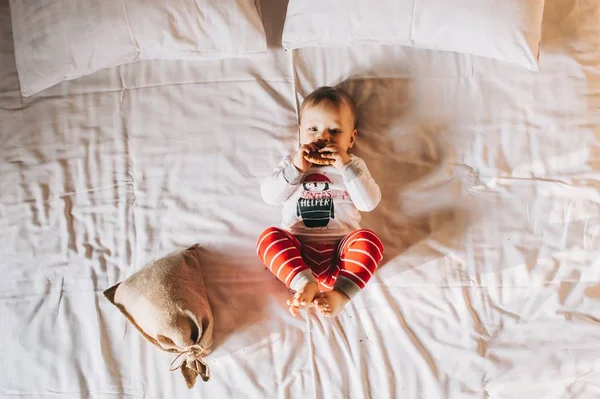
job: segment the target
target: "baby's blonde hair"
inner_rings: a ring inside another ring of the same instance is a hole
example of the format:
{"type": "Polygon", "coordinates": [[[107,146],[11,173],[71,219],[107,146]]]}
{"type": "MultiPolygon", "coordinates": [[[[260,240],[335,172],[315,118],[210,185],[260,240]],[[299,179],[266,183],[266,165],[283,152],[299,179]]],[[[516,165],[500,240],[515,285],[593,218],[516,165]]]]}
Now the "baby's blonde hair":
{"type": "Polygon", "coordinates": [[[328,86],[323,86],[316,89],[305,98],[300,107],[300,122],[304,110],[324,103],[333,106],[339,110],[344,103],[349,107],[353,117],[354,125],[355,129],[358,123],[357,107],[352,97],[348,93],[341,89],[328,86]]]}

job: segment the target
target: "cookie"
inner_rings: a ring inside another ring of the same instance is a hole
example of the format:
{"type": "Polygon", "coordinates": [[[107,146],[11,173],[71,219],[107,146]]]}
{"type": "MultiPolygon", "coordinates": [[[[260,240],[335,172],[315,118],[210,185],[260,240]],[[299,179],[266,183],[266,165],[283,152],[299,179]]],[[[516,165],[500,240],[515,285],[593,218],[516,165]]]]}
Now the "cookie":
{"type": "MultiPolygon", "coordinates": [[[[321,153],[317,151],[312,151],[307,154],[304,154],[304,158],[308,161],[314,164],[318,165],[322,165],[324,166],[333,164],[335,161],[334,159],[324,158],[323,159],[322,155],[327,154],[331,154],[331,152],[327,152],[321,153]]],[[[318,148],[322,148],[326,146],[326,143],[322,141],[318,141],[314,143],[318,148]]]]}
{"type": "Polygon", "coordinates": [[[311,152],[307,154],[304,154],[304,158],[308,161],[314,164],[319,165],[330,165],[334,163],[335,161],[334,159],[324,158],[323,159],[322,154],[331,154],[328,152],[323,153],[315,152],[311,152]]]}

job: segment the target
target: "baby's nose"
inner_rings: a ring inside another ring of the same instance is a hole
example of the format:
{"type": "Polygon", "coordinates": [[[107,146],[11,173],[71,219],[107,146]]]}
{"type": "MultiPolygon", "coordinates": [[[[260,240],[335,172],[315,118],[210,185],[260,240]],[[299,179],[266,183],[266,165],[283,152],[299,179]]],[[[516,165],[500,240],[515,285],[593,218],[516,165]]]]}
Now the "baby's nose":
{"type": "Polygon", "coordinates": [[[328,131],[326,130],[324,130],[320,132],[318,137],[320,140],[329,141],[330,137],[330,135],[328,131]]]}

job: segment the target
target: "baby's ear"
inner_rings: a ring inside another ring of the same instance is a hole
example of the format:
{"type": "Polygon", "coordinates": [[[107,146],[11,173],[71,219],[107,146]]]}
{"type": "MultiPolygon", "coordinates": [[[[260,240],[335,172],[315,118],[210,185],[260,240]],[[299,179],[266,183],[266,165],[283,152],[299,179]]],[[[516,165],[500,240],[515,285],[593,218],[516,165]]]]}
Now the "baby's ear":
{"type": "Polygon", "coordinates": [[[356,129],[353,130],[350,141],[350,149],[354,145],[356,138],[358,134],[358,130],[356,129]]]}

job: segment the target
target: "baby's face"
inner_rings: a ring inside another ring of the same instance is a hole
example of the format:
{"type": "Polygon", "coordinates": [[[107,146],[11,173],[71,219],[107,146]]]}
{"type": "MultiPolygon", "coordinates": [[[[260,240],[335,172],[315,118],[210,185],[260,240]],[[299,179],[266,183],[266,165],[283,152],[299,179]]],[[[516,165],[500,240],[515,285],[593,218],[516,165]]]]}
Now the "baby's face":
{"type": "Polygon", "coordinates": [[[318,140],[322,140],[329,144],[335,144],[341,149],[346,151],[353,146],[356,138],[357,132],[354,126],[354,121],[352,113],[349,107],[345,103],[341,105],[339,110],[334,106],[327,104],[320,104],[303,110],[301,117],[301,122],[299,127],[300,133],[300,144],[307,144],[312,143],[318,140]]]}

